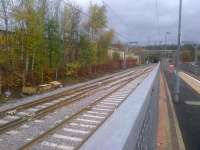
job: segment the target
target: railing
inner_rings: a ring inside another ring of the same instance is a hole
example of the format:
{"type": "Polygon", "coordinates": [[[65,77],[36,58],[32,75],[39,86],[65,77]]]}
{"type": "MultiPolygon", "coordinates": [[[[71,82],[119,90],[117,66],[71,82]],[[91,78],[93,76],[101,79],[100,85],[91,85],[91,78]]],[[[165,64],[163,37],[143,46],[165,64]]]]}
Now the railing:
{"type": "Polygon", "coordinates": [[[182,64],[180,65],[181,69],[190,73],[192,73],[198,76],[200,76],[200,66],[197,65],[193,65],[189,63],[187,64],[182,64]]]}
{"type": "Polygon", "coordinates": [[[159,81],[160,63],[137,88],[127,99],[116,111],[94,134],[80,149],[87,150],[94,150],[92,149],[99,150],[155,150],[156,142],[157,129],[158,107],[159,85],[159,81]]]}

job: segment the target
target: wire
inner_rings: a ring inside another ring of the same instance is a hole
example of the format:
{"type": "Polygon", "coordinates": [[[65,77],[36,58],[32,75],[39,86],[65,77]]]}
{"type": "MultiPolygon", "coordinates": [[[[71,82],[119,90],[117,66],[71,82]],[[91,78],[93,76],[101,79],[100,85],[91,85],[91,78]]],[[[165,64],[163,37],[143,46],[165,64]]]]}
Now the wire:
{"type": "Polygon", "coordinates": [[[125,25],[128,26],[130,26],[128,24],[123,21],[123,20],[114,10],[109,4],[102,0],[101,0],[104,5],[105,6],[112,11],[114,15],[119,19],[117,20],[121,22],[120,23],[125,25]]]}
{"type": "MultiPolygon", "coordinates": [[[[115,15],[118,19],[119,23],[120,23],[126,26],[130,26],[128,24],[124,22],[124,21],[115,11],[108,3],[103,0],[101,0],[103,4],[103,5],[107,7],[107,9],[111,10],[114,16],[115,15]]],[[[124,38],[128,40],[126,41],[130,41],[126,38],[124,38]]]]}
{"type": "MultiPolygon", "coordinates": [[[[128,38],[127,38],[122,34],[116,31],[114,31],[115,33],[116,34],[123,39],[127,41],[129,41],[128,38]]],[[[80,9],[78,8],[73,8],[77,10],[85,16],[88,17],[89,17],[91,16],[80,9]]],[[[71,7],[74,7],[72,5],[64,1],[65,4],[71,7]]],[[[112,30],[112,28],[107,27],[107,29],[112,30]]],[[[69,3],[69,0],[68,1],[69,3]]]]}
{"type": "Polygon", "coordinates": [[[157,38],[159,44],[160,40],[160,25],[159,12],[159,0],[156,0],[156,27],[158,32],[157,36],[158,40],[157,38]]]}

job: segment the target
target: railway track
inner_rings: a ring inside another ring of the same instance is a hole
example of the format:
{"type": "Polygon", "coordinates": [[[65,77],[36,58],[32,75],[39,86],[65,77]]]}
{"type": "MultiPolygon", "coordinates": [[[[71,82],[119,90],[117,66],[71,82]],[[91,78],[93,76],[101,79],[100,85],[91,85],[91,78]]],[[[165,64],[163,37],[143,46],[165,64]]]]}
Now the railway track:
{"type": "Polygon", "coordinates": [[[189,72],[187,72],[183,71],[183,72],[196,79],[200,81],[200,76],[198,76],[189,72]]]}
{"type": "Polygon", "coordinates": [[[123,102],[132,92],[146,76],[149,73],[145,71],[136,75],[125,82],[115,89],[110,93],[104,96],[88,106],[71,116],[66,118],[58,124],[51,128],[47,131],[20,147],[19,150],[34,149],[32,150],[45,149],[49,150],[54,149],[59,149],[70,150],[79,149],[81,146],[106,120],[123,102]],[[140,77],[141,75],[141,80],[137,82],[134,80],[140,77]]]}
{"type": "MultiPolygon", "coordinates": [[[[114,111],[126,98],[148,74],[153,68],[153,66],[149,66],[132,71],[125,72],[114,78],[110,78],[99,84],[98,81],[96,82],[97,86],[92,85],[85,89],[78,91],[80,97],[75,97],[74,99],[65,97],[62,101],[57,101],[58,104],[52,104],[44,108],[43,106],[50,102],[40,104],[42,105],[34,105],[41,108],[36,111],[34,111],[29,114],[25,114],[17,121],[12,121],[7,124],[4,124],[1,129],[2,132],[0,136],[0,149],[3,150],[27,149],[31,148],[35,149],[62,149],[62,146],[58,147],[59,143],[55,143],[43,140],[47,138],[56,137],[61,140],[67,139],[72,143],[67,147],[63,147],[63,149],[71,148],[72,149],[76,149],[80,147],[92,134],[114,111]],[[82,106],[72,113],[67,112],[68,109],[74,106],[75,107],[74,103],[85,103],[87,100],[89,96],[90,98],[86,105],[82,106]],[[75,129],[65,129],[68,135],[61,135],[56,133],[63,129],[64,125],[76,127],[75,129]],[[62,114],[61,118],[54,121],[49,119],[50,123],[45,124],[49,117],[51,117],[51,114],[55,114],[55,119],[60,112],[62,114]],[[76,135],[77,134],[85,135],[82,137],[71,135],[74,131],[76,135]],[[86,129],[86,132],[81,132],[82,128],[86,129]],[[36,147],[34,144],[40,142],[36,147]],[[100,96],[95,97],[95,93],[100,96]],[[91,119],[97,119],[97,120],[90,121],[91,119]],[[43,148],[38,148],[37,146],[40,146],[43,148]],[[44,142],[40,143],[41,139],[43,141],[44,142]],[[100,91],[102,93],[97,93],[100,91]],[[37,122],[37,125],[34,124],[37,122]],[[58,113],[56,114],[56,110],[58,113]]],[[[7,115],[7,113],[4,113],[6,117],[9,116],[15,118],[18,113],[24,112],[25,109],[20,108],[21,111],[15,112],[15,115],[7,115]]]]}
{"type": "MultiPolygon", "coordinates": [[[[33,120],[41,118],[50,113],[62,107],[70,104],[76,101],[78,101],[84,98],[97,92],[103,88],[107,85],[112,83],[111,87],[116,85],[127,81],[126,77],[127,77],[133,74],[137,73],[137,71],[130,71],[132,72],[128,72],[124,73],[118,77],[113,78],[115,79],[109,78],[108,78],[103,81],[101,80],[102,84],[99,84],[99,81],[94,83],[91,85],[86,85],[77,89],[73,91],[67,91],[66,93],[62,93],[58,95],[46,98],[47,99],[42,99],[36,102],[33,102],[18,106],[8,110],[1,112],[0,113],[2,117],[1,116],[0,125],[0,134],[2,134],[12,129],[22,125],[29,121],[33,121],[33,120]],[[126,78],[124,79],[121,78],[126,78]]],[[[147,71],[152,68],[150,66],[149,68],[146,68],[142,71],[147,71]]]]}
{"type": "Polygon", "coordinates": [[[13,114],[14,114],[18,111],[29,108],[35,105],[38,105],[42,103],[49,102],[57,98],[63,97],[68,95],[72,95],[74,93],[81,91],[90,87],[92,88],[98,85],[98,83],[100,83],[107,80],[112,79],[113,77],[122,75],[128,73],[130,73],[130,70],[126,71],[125,71],[111,75],[107,77],[87,83],[83,85],[81,85],[77,87],[71,88],[62,92],[43,98],[39,99],[36,101],[34,101],[27,103],[12,107],[2,111],[0,111],[0,117],[2,117],[6,115],[13,114]]]}

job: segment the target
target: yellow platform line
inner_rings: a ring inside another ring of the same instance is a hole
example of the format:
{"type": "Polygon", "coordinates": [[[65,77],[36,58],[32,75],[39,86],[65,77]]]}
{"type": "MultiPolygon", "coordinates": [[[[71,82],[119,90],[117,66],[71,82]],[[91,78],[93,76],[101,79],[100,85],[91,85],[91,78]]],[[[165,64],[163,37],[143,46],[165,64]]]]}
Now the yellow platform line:
{"type": "Polygon", "coordinates": [[[193,88],[199,95],[200,93],[200,81],[183,72],[179,72],[179,74],[180,78],[186,82],[191,88],[192,86],[192,90],[193,88]]]}

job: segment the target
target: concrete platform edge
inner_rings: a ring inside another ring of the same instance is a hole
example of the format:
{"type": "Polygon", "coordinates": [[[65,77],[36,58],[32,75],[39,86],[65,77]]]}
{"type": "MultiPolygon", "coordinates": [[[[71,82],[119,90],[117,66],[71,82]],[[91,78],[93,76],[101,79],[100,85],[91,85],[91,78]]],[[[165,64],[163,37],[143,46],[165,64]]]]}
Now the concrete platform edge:
{"type": "Polygon", "coordinates": [[[169,100],[168,98],[170,108],[171,109],[167,111],[172,111],[173,118],[175,127],[176,133],[178,144],[179,150],[185,150],[185,146],[182,135],[179,124],[176,113],[175,114],[175,110],[174,106],[173,101],[170,90],[169,89],[168,84],[166,80],[166,77],[162,74],[165,86],[167,93],[169,100]]]}

